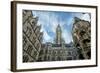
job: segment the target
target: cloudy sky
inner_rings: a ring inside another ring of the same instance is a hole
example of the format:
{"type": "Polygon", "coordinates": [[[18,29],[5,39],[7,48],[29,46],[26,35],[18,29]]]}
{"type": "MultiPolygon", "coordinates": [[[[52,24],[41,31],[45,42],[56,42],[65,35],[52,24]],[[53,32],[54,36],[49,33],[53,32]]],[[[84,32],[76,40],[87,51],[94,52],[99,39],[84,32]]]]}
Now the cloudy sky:
{"type": "Polygon", "coordinates": [[[71,35],[73,23],[74,21],[74,17],[79,17],[81,19],[88,21],[90,21],[90,18],[89,13],[85,13],[71,12],[62,12],[58,11],[60,12],[56,11],[40,11],[34,10],[32,11],[33,15],[33,16],[37,16],[39,18],[38,21],[38,25],[41,25],[41,32],[43,32],[43,43],[50,42],[52,42],[53,44],[54,40],[54,39],[56,35],[55,36],[56,32],[56,28],[58,24],[61,26],[62,32],[62,36],[66,43],[70,43],[72,40],[73,42],[72,37],[72,33],[71,35]]]}

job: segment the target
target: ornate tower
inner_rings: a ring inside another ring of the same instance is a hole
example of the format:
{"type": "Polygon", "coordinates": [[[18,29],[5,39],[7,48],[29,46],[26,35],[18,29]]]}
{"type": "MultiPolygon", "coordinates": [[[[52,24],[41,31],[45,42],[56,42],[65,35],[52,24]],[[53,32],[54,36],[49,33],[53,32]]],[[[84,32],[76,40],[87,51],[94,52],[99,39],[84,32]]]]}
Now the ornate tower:
{"type": "Polygon", "coordinates": [[[60,26],[59,23],[56,29],[56,44],[61,44],[62,40],[62,31],[60,26]]]}

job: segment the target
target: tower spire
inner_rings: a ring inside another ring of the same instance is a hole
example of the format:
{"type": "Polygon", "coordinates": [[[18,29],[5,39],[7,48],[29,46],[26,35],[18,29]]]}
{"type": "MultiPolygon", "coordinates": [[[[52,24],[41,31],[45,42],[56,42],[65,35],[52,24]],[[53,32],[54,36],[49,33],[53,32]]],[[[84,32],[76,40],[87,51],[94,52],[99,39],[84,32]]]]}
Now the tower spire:
{"type": "Polygon", "coordinates": [[[58,23],[56,30],[56,44],[61,44],[62,36],[62,32],[61,27],[58,23]]]}

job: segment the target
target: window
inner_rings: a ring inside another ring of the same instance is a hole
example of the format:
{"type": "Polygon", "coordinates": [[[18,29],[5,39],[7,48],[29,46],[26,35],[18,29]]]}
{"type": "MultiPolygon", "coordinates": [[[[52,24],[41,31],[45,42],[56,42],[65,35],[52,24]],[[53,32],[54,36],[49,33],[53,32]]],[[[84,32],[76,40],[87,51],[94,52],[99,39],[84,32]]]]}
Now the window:
{"type": "Polygon", "coordinates": [[[57,59],[59,62],[61,59],[59,55],[57,59]]]}
{"type": "Polygon", "coordinates": [[[82,59],[83,61],[84,57],[83,54],[79,54],[79,59],[82,59]]]}
{"type": "Polygon", "coordinates": [[[35,46],[37,50],[37,46],[38,42],[39,41],[35,40],[35,46]]]}
{"type": "Polygon", "coordinates": [[[27,27],[26,35],[29,37],[31,36],[32,32],[31,28],[27,27]]]}
{"type": "Polygon", "coordinates": [[[47,56],[47,60],[50,60],[50,56],[47,56]]]}
{"type": "Polygon", "coordinates": [[[91,57],[91,51],[87,52],[88,59],[92,58],[91,57]]]}
{"type": "Polygon", "coordinates": [[[32,49],[33,49],[31,45],[29,45],[27,51],[27,53],[31,55],[32,49]]]}
{"type": "Polygon", "coordinates": [[[68,55],[72,55],[72,52],[70,51],[69,50],[68,55]]]}
{"type": "Polygon", "coordinates": [[[45,53],[46,54],[48,54],[48,50],[46,48],[45,53]]]}
{"type": "Polygon", "coordinates": [[[27,44],[27,40],[25,36],[23,36],[23,48],[25,48],[27,44]]]}
{"type": "Polygon", "coordinates": [[[33,56],[35,59],[37,55],[37,51],[34,50],[33,56]]]}
{"type": "Polygon", "coordinates": [[[28,62],[29,59],[27,55],[24,55],[23,58],[23,62],[28,62]]]}
{"type": "Polygon", "coordinates": [[[41,26],[37,26],[35,30],[36,35],[39,33],[41,26]]]}
{"type": "Polygon", "coordinates": [[[48,54],[51,54],[51,50],[48,50],[48,54]]]}
{"type": "Polygon", "coordinates": [[[42,49],[39,54],[42,55],[44,54],[42,49]]]}
{"type": "Polygon", "coordinates": [[[81,30],[80,33],[81,37],[82,36],[87,32],[85,30],[81,30]]]}
{"type": "Polygon", "coordinates": [[[55,61],[55,57],[53,55],[52,60],[55,61]]]}
{"type": "Polygon", "coordinates": [[[42,40],[43,35],[42,31],[39,36],[40,43],[41,41],[42,43],[43,38],[42,40]]]}
{"type": "Polygon", "coordinates": [[[39,57],[37,61],[39,62],[42,61],[42,57],[39,57]]]}
{"type": "Polygon", "coordinates": [[[53,51],[53,55],[55,56],[56,55],[56,51],[53,51]]]}
{"type": "Polygon", "coordinates": [[[47,60],[47,56],[45,54],[44,58],[45,62],[47,60]]]}
{"type": "Polygon", "coordinates": [[[40,44],[38,42],[36,46],[37,48],[38,51],[40,48],[40,44]]]}
{"type": "Polygon", "coordinates": [[[84,44],[89,43],[90,43],[90,39],[84,39],[83,42],[84,44]]]}
{"type": "Polygon", "coordinates": [[[36,36],[34,34],[33,37],[32,42],[35,43],[36,41],[36,36]]]}
{"type": "Polygon", "coordinates": [[[72,57],[67,57],[67,60],[72,60],[72,57]]]}
{"type": "Polygon", "coordinates": [[[31,23],[35,26],[37,24],[38,18],[38,17],[34,18],[33,18],[31,23]]]}

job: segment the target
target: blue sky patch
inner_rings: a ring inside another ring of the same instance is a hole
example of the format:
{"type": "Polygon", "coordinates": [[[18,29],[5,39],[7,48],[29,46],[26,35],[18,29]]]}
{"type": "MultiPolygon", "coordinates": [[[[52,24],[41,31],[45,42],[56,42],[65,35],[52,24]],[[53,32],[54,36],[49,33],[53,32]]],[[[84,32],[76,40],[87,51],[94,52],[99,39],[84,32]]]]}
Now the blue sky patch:
{"type": "Polygon", "coordinates": [[[68,12],[54,11],[44,11],[34,10],[32,11],[33,15],[34,16],[39,17],[38,21],[38,25],[41,25],[41,32],[43,32],[43,43],[50,42],[52,42],[53,43],[56,36],[56,28],[58,24],[61,26],[62,32],[62,36],[65,41],[66,44],[67,42],[67,44],[73,41],[71,31],[72,33],[72,28],[74,21],[74,17],[77,17],[84,20],[89,21],[90,21],[90,16],[89,15],[91,14],[87,13],[84,13],[84,14],[80,12],[81,13],[77,12],[68,12]]]}

